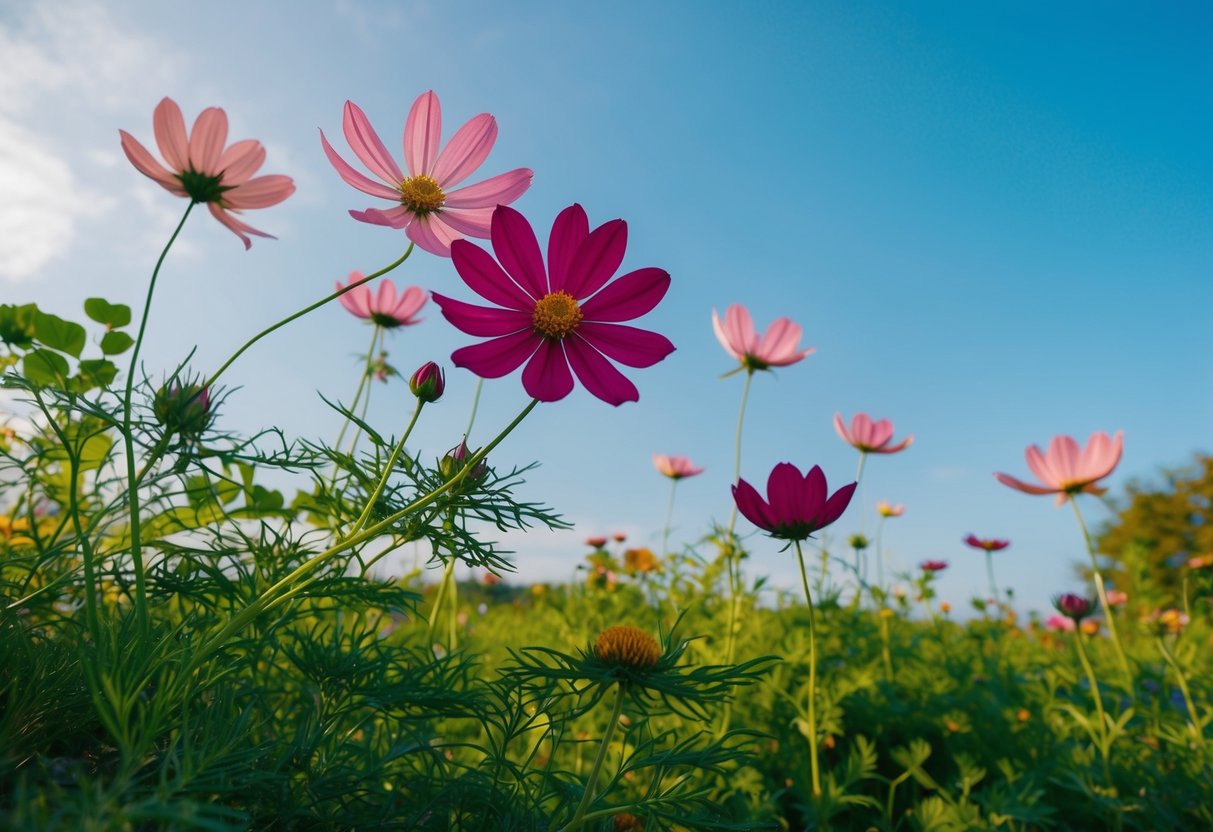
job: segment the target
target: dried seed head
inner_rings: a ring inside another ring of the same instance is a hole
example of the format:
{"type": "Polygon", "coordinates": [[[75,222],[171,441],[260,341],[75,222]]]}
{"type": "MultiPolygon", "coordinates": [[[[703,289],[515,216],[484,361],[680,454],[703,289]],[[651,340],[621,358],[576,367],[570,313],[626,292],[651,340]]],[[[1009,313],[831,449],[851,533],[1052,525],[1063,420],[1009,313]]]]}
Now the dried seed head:
{"type": "Polygon", "coordinates": [[[626,625],[616,625],[607,628],[597,638],[594,645],[594,653],[600,661],[619,664],[636,671],[646,670],[656,665],[661,655],[661,649],[656,640],[645,631],[635,627],[626,625]]]}

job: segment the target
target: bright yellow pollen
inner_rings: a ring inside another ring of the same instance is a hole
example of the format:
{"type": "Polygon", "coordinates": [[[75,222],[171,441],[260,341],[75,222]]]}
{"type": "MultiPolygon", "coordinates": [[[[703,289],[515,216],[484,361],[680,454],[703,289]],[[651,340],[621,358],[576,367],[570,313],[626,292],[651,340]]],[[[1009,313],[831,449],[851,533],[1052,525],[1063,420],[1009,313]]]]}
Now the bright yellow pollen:
{"type": "Polygon", "coordinates": [[[562,339],[574,331],[583,319],[583,315],[575,299],[565,292],[548,293],[537,302],[532,315],[533,327],[541,334],[550,338],[562,339]]]}
{"type": "Polygon", "coordinates": [[[435,211],[443,206],[446,196],[436,181],[425,174],[404,179],[398,187],[401,197],[401,203],[419,216],[435,211]]]}

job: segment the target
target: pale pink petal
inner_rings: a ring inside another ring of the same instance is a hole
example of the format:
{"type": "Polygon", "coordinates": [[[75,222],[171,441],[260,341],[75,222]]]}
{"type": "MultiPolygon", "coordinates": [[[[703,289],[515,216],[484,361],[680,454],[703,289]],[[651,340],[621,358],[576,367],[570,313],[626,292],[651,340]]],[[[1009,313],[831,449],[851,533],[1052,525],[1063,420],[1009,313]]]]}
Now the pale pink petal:
{"type": "Polygon", "coordinates": [[[580,204],[574,204],[560,211],[553,224],[549,237],[547,266],[550,286],[558,291],[567,285],[569,268],[578,249],[589,233],[588,217],[580,204]]]}
{"type": "Polygon", "coordinates": [[[394,284],[389,280],[383,280],[380,285],[378,293],[372,306],[372,312],[382,315],[390,315],[392,307],[394,307],[396,300],[396,290],[394,284]]]}
{"type": "Polygon", "coordinates": [[[638,401],[639,395],[635,386],[614,367],[604,356],[575,334],[564,340],[565,351],[573,371],[587,391],[596,397],[610,404],[617,406],[627,401],[638,401]]]}
{"type": "Polygon", "coordinates": [[[391,313],[392,317],[403,322],[409,322],[424,306],[428,300],[428,294],[423,288],[412,286],[404,290],[391,313]]]}
{"type": "Polygon", "coordinates": [[[1026,483],[1004,473],[996,473],[995,476],[998,481],[1007,486],[1025,493],[1039,495],[1057,493],[1060,489],[1053,487],[1039,486],[1026,483]]]}
{"type": "Polygon", "coordinates": [[[189,145],[183,116],[179,107],[172,99],[165,97],[156,107],[153,117],[154,132],[157,144],[162,156],[174,172],[183,172],[189,167],[189,145]]]}
{"type": "Polygon", "coordinates": [[[326,156],[341,177],[346,183],[367,194],[396,202],[400,201],[400,194],[397,190],[371,180],[344,161],[329,144],[321,129],[322,145],[326,156]]]}
{"type": "Polygon", "coordinates": [[[507,274],[536,300],[548,293],[548,282],[539,245],[531,225],[521,213],[505,205],[499,205],[493,215],[491,230],[491,242],[498,261],[507,274]]]}
{"type": "Polygon", "coordinates": [[[384,210],[369,208],[363,211],[350,210],[348,214],[355,219],[362,222],[398,229],[407,228],[414,219],[413,213],[404,206],[397,206],[390,209],[384,210]]]}
{"type": "Polygon", "coordinates": [[[120,130],[121,146],[128,159],[136,169],[168,190],[179,196],[187,196],[186,192],[182,188],[180,182],[172,172],[162,166],[145,147],[124,130],[120,130]]]}
{"type": "Polygon", "coordinates": [[[225,112],[221,108],[209,107],[200,114],[194,124],[189,140],[189,156],[191,167],[197,172],[212,176],[219,175],[219,160],[226,143],[228,131],[228,120],[225,112]]]}
{"type": "Polygon", "coordinates": [[[724,327],[725,332],[733,346],[734,350],[742,354],[742,361],[745,356],[753,355],[757,349],[758,339],[751,316],[747,308],[738,304],[734,304],[727,307],[724,327]]]}
{"type": "Polygon", "coordinates": [[[438,154],[441,134],[441,108],[437,95],[432,91],[428,91],[416,99],[410,110],[407,118],[403,136],[404,154],[406,163],[410,176],[431,175],[438,154]]]}
{"type": "Polygon", "coordinates": [[[584,322],[577,327],[577,334],[609,358],[630,367],[641,368],[652,366],[662,360],[674,351],[675,347],[664,335],[624,325],[584,322]]]}
{"type": "Polygon", "coordinates": [[[444,209],[440,212],[444,222],[456,231],[466,236],[486,239],[490,237],[492,215],[495,209],[494,207],[472,209],[444,209]]]}
{"type": "Polygon", "coordinates": [[[851,427],[851,434],[856,445],[867,447],[872,447],[873,427],[872,421],[869,415],[861,412],[855,415],[852,420],[851,427]]]}
{"type": "Polygon", "coordinates": [[[606,222],[592,231],[579,247],[570,265],[566,284],[562,289],[579,301],[593,294],[606,284],[619,268],[625,253],[627,240],[627,224],[621,219],[606,222]]]}
{"type": "Polygon", "coordinates": [[[238,209],[253,209],[269,207],[285,200],[296,190],[291,177],[280,175],[268,175],[251,179],[222,194],[221,200],[226,206],[238,209]]]}
{"type": "Polygon", "coordinates": [[[440,213],[436,213],[420,217],[407,226],[406,233],[410,240],[423,249],[438,256],[450,257],[450,246],[454,241],[462,239],[461,235],[447,224],[440,213]]]}
{"type": "Polygon", "coordinates": [[[837,433],[846,443],[854,445],[855,443],[853,438],[847,429],[841,413],[836,412],[834,416],[834,426],[837,433]]]}
{"type": "Polygon", "coordinates": [[[1050,442],[1047,457],[1053,470],[1060,478],[1059,485],[1066,484],[1071,484],[1077,481],[1078,464],[1081,451],[1073,437],[1066,435],[1060,435],[1054,437],[1050,442]]]}
{"type": "Polygon", "coordinates": [[[543,339],[530,329],[520,332],[459,349],[452,353],[451,360],[456,366],[465,368],[482,378],[498,378],[506,375],[519,367],[536,351],[543,339]]]}
{"type": "Polygon", "coordinates": [[[574,384],[572,375],[560,340],[544,339],[538,349],[530,359],[522,375],[523,386],[527,393],[534,398],[546,402],[557,401],[564,398],[572,391],[574,384]]]}
{"type": "Polygon", "coordinates": [[[865,443],[873,448],[879,448],[887,444],[892,438],[894,431],[894,427],[891,421],[887,419],[881,419],[871,424],[869,432],[869,440],[865,443]]]}
{"type": "Polygon", "coordinates": [[[452,245],[451,257],[454,265],[461,278],[476,293],[487,300],[500,306],[525,312],[529,315],[534,311],[535,299],[527,296],[502,269],[489,253],[468,241],[458,241],[452,245]]]}
{"type": "Polygon", "coordinates": [[[646,314],[656,306],[667,292],[670,284],[670,275],[662,269],[649,267],[634,271],[620,277],[582,304],[581,308],[586,320],[613,322],[631,320],[646,314]]]}
{"type": "Polygon", "coordinates": [[[253,228],[237,219],[215,202],[207,204],[210,212],[219,222],[239,236],[244,243],[246,250],[251,247],[251,241],[247,235],[253,235],[265,238],[276,239],[271,235],[253,228]]]}
{"type": "Polygon", "coordinates": [[[739,361],[744,361],[745,357],[742,352],[734,348],[733,344],[720,319],[716,310],[714,308],[712,315],[713,330],[719,342],[729,355],[739,361]]]}
{"type": "Polygon", "coordinates": [[[222,177],[222,183],[226,186],[235,186],[244,183],[264,164],[266,153],[262,145],[257,140],[242,140],[231,145],[221,154],[218,164],[218,169],[222,177]]]}
{"type": "Polygon", "coordinates": [[[469,335],[480,337],[495,337],[532,329],[532,319],[530,314],[526,312],[470,304],[447,297],[435,292],[432,296],[442,311],[444,317],[459,330],[469,335]]]}
{"type": "Polygon", "coordinates": [[[465,123],[447,143],[435,163],[432,176],[444,191],[455,186],[478,168],[485,160],[493,147],[498,131],[496,121],[492,115],[483,112],[465,123]]]}
{"type": "Polygon", "coordinates": [[[366,167],[385,181],[391,183],[399,183],[405,178],[402,172],[361,109],[351,101],[346,100],[343,113],[343,131],[350,148],[366,167]]]}
{"type": "Polygon", "coordinates": [[[530,187],[534,173],[528,168],[519,168],[447,193],[444,203],[445,208],[492,208],[499,204],[506,205],[512,203],[530,187]]]}
{"type": "Polygon", "coordinates": [[[1062,479],[1054,469],[1050,461],[1035,444],[1025,449],[1025,459],[1030,470],[1041,482],[1055,488],[1060,486],[1062,479]]]}
{"type": "Polygon", "coordinates": [[[780,317],[769,326],[758,348],[757,356],[764,362],[772,366],[787,366],[803,359],[813,348],[809,348],[803,352],[796,350],[802,335],[802,327],[785,317],[780,317]]]}
{"type": "MultiPolygon", "coordinates": [[[[339,302],[352,314],[361,318],[369,318],[371,313],[369,302],[372,290],[364,284],[348,291],[338,297],[339,302]]],[[[346,285],[340,281],[336,282],[337,290],[342,289],[351,284],[363,279],[366,276],[359,272],[355,271],[350,273],[346,285]]]]}
{"type": "Polygon", "coordinates": [[[895,445],[888,445],[883,443],[879,446],[872,449],[874,453],[889,454],[897,453],[905,449],[913,443],[913,435],[908,435],[903,441],[895,445]]]}

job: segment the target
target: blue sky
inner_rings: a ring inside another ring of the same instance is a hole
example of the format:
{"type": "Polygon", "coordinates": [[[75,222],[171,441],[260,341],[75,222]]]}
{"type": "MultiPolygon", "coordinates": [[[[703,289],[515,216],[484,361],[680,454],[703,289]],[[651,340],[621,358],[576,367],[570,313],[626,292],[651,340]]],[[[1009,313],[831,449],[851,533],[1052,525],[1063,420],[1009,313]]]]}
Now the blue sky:
{"type": "MultiPolygon", "coordinates": [[[[543,229],[563,206],[580,201],[595,223],[622,216],[630,225],[626,268],[659,265],[674,276],[670,295],[642,324],[670,336],[679,350],[657,368],[631,372],[642,400],[615,410],[582,392],[535,412],[493,458],[499,466],[541,461],[522,496],[547,501],[578,525],[572,534],[511,537],[522,579],[569,576],[589,534],[625,530],[634,542],[658,543],[667,490],[649,463],[652,451],[689,454],[709,472],[680,486],[674,541],[693,541],[727,516],[739,379],[711,333],[710,311],[744,302],[762,327],[779,314],[800,322],[816,355],[755,382],[746,429],[742,476],[760,481],[777,461],[822,465],[832,484],[850,481],[857,455],[832,432],[834,411],[888,417],[917,440],[905,454],[870,460],[863,497],[906,503],[907,514],[887,526],[886,541],[894,570],[930,557],[950,560],[941,594],[958,605],[985,586],[982,558],[959,543],[967,531],[1014,540],[997,558],[999,580],[1039,609],[1051,593],[1077,587],[1071,567],[1085,557],[1072,513],[998,485],[993,470],[1024,476],[1023,447],[1061,433],[1125,430],[1127,450],[1112,487],[1210,451],[1213,401],[1205,334],[1213,290],[1213,10],[1199,3],[643,3],[341,2],[300,4],[51,2],[0,10],[0,297],[74,315],[92,294],[138,306],[154,259],[185,206],[133,170],[118,150],[119,127],[152,144],[151,111],[164,94],[177,99],[190,121],[206,105],[226,108],[234,137],[259,137],[269,149],[265,171],[295,176],[299,191],[290,201],[246,218],[279,238],[249,250],[204,214],[191,221],[166,265],[149,329],[148,369],[154,376],[197,346],[195,367],[214,368],[250,333],[319,297],[352,269],[374,270],[402,252],[402,234],[353,222],[344,212],[374,203],[340,182],[321,154],[317,127],[339,141],[343,101],[355,100],[394,149],[413,98],[431,88],[442,98],[446,136],[476,112],[493,112],[501,132],[484,174],[531,166],[535,186],[515,205],[543,229]]],[[[226,427],[250,431],[270,421],[294,436],[334,438],[340,422],[316,396],[350,398],[369,332],[335,303],[255,348],[230,371],[226,427]]],[[[469,342],[428,306],[424,324],[393,336],[390,360],[404,372],[469,342]]],[[[470,406],[473,378],[451,367],[447,395],[418,430],[418,447],[437,454],[456,442],[470,406]]],[[[447,261],[420,253],[392,278],[472,300],[447,261]]],[[[517,375],[486,385],[477,435],[503,424],[526,402],[517,375]]],[[[412,404],[400,382],[376,388],[370,417],[385,433],[402,428],[412,404]]],[[[754,537],[752,570],[792,586],[795,567],[774,543],[754,537]]],[[[858,506],[836,528],[840,536],[859,528],[858,506]]],[[[1107,513],[1092,499],[1084,507],[1096,523],[1107,513]]]]}

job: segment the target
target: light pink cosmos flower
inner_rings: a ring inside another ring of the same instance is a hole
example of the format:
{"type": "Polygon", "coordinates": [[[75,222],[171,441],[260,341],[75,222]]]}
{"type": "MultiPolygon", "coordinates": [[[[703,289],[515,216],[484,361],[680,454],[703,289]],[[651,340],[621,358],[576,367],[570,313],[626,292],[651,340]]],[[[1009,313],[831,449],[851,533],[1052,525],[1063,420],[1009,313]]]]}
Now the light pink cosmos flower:
{"type": "Polygon", "coordinates": [[[272,239],[270,234],[254,229],[232,215],[243,210],[269,207],[285,200],[296,191],[292,179],[283,175],[252,176],[265,161],[266,152],[257,140],[242,140],[225,147],[228,131],[228,120],[224,110],[213,107],[205,109],[197,118],[191,131],[187,133],[182,112],[173,100],[166,97],[156,107],[153,118],[154,134],[159,149],[169,168],[162,166],[148,150],[127,132],[120,130],[122,149],[135,168],[175,195],[189,198],[193,203],[206,203],[212,216],[243,240],[246,250],[252,245],[248,234],[272,239]]]}
{"type": "Polygon", "coordinates": [[[654,453],[652,457],[655,468],[662,475],[675,480],[688,477],[696,476],[704,472],[704,468],[695,466],[688,456],[671,456],[654,453]]]}
{"type": "Polygon", "coordinates": [[[1109,589],[1106,593],[1107,602],[1109,606],[1119,606],[1124,604],[1128,601],[1129,597],[1127,593],[1121,590],[1113,589],[1109,589]]]}
{"type": "Polygon", "coordinates": [[[801,327],[784,316],[774,321],[760,340],[757,334],[750,314],[744,306],[735,303],[727,308],[723,324],[716,311],[712,313],[713,327],[717,338],[727,352],[741,363],[742,367],[750,372],[769,369],[774,366],[787,366],[798,362],[816,350],[812,347],[802,350],[798,349],[802,331],[801,327]]]}
{"type": "Polygon", "coordinates": [[[494,117],[486,112],[476,116],[463,125],[440,152],[441,109],[438,97],[430,90],[416,99],[407,117],[403,138],[406,176],[356,104],[346,101],[342,129],[353,153],[385,186],[358,172],[335,152],[321,130],[322,146],[328,159],[345,182],[364,193],[398,203],[385,210],[350,211],[350,215],[359,221],[405,230],[409,239],[423,249],[439,256],[450,256],[451,243],[466,236],[489,238],[492,213],[497,205],[512,203],[530,187],[534,172],[522,167],[456,190],[456,186],[477,170],[489,155],[499,131],[494,117]]]}
{"type": "Polygon", "coordinates": [[[628,232],[624,220],[612,220],[591,231],[585,211],[576,203],[558,214],[549,237],[547,268],[530,222],[514,209],[498,205],[492,218],[491,241],[496,258],[464,239],[452,243],[451,258],[462,280],[477,294],[503,308],[477,306],[432,293],[447,320],[467,334],[492,340],[455,350],[452,362],[484,378],[501,378],[526,363],[521,379],[527,394],[545,403],[562,399],[573,390],[575,376],[592,395],[613,405],[639,400],[638,389],[613,366],[612,360],[636,369],[654,365],[675,349],[663,335],[617,323],[649,313],[666,294],[671,280],[667,272],[657,268],[636,269],[607,285],[623,260],[628,232]]]}
{"type": "Polygon", "coordinates": [[[852,418],[850,430],[848,430],[840,413],[834,415],[834,425],[837,433],[845,441],[863,453],[893,454],[902,451],[912,443],[913,435],[908,436],[901,442],[895,445],[890,445],[894,431],[893,423],[886,418],[874,422],[866,413],[858,413],[852,418]]]}
{"type": "Polygon", "coordinates": [[[1045,620],[1044,625],[1047,629],[1056,632],[1062,631],[1067,632],[1072,632],[1077,628],[1074,620],[1066,616],[1057,613],[1053,613],[1045,620]]]}
{"type": "Polygon", "coordinates": [[[1096,485],[1097,481],[1109,475],[1119,463],[1123,448],[1123,432],[1119,431],[1112,439],[1105,432],[1097,432],[1091,436],[1085,449],[1080,449],[1075,439],[1067,435],[1053,437],[1045,454],[1035,445],[1027,447],[1025,454],[1028,466],[1043,485],[1026,483],[1004,473],[995,473],[997,480],[1006,486],[1031,494],[1057,494],[1056,502],[1059,506],[1068,498],[1079,493],[1103,494],[1107,489],[1096,485]]]}
{"type": "Polygon", "coordinates": [[[877,512],[883,517],[899,517],[903,515],[905,511],[905,504],[891,504],[887,501],[880,501],[877,505],[877,512]]]}
{"type": "MultiPolygon", "coordinates": [[[[408,287],[398,297],[396,287],[386,278],[380,285],[377,293],[368,285],[361,285],[341,295],[339,300],[343,307],[352,314],[388,329],[417,324],[423,319],[414,317],[429,300],[425,290],[416,286],[408,287]]],[[[362,273],[355,271],[350,273],[347,284],[338,280],[335,287],[339,290],[364,278],[362,273]]]]}

